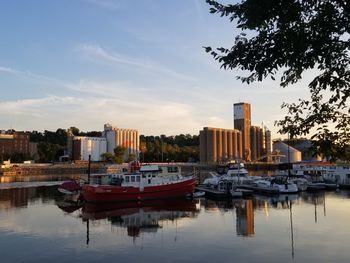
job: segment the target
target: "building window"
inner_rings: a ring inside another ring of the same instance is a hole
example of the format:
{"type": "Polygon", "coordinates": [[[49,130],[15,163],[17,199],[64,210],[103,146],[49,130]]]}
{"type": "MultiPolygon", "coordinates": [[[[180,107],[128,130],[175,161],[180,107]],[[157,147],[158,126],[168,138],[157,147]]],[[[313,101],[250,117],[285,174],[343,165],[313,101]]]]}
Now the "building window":
{"type": "Polygon", "coordinates": [[[126,175],[125,180],[127,183],[131,181],[130,180],[129,176],[127,176],[126,175]]]}

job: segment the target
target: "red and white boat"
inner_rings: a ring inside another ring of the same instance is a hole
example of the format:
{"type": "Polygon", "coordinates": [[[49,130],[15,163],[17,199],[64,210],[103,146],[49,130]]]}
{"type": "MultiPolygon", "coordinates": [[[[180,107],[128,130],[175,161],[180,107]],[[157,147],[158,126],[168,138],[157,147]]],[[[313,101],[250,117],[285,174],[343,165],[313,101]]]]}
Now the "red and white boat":
{"type": "Polygon", "coordinates": [[[138,201],[185,196],[193,194],[195,187],[196,181],[193,176],[181,176],[180,167],[173,165],[162,166],[154,165],[142,165],[139,171],[132,173],[118,174],[106,176],[99,180],[99,184],[83,184],[81,192],[85,200],[89,202],[108,202],[131,201],[138,201]]]}

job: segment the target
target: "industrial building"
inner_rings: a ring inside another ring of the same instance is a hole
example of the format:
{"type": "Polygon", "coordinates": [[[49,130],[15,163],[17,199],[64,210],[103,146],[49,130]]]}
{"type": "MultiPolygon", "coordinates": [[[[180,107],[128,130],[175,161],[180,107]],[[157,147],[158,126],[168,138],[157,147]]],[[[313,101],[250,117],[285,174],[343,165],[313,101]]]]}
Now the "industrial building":
{"type": "Polygon", "coordinates": [[[251,161],[271,161],[270,154],[271,156],[271,133],[266,127],[252,126],[251,127],[250,135],[251,139],[250,141],[251,143],[251,161]]]}
{"type": "Polygon", "coordinates": [[[114,149],[119,146],[121,146],[126,148],[124,159],[127,160],[128,156],[132,153],[137,158],[139,154],[139,150],[140,138],[138,130],[132,129],[126,129],[114,127],[113,126],[109,124],[105,124],[104,126],[104,130],[102,134],[102,136],[106,138],[107,142],[107,152],[114,153],[114,149]]]}
{"type": "Polygon", "coordinates": [[[243,153],[242,140],[242,133],[237,130],[217,128],[208,127],[204,127],[200,132],[199,136],[200,144],[200,163],[214,163],[240,159],[243,153]]]}
{"type": "Polygon", "coordinates": [[[302,160],[302,156],[301,151],[298,150],[281,141],[275,141],[273,144],[273,148],[274,152],[277,152],[283,156],[280,158],[280,162],[284,163],[288,163],[288,162],[292,163],[299,162],[302,160]]]}
{"type": "Polygon", "coordinates": [[[271,132],[263,125],[262,127],[256,126],[251,126],[251,104],[242,102],[233,104],[234,120],[234,129],[226,129],[205,127],[200,133],[200,163],[213,163],[231,160],[241,159],[245,161],[271,161],[271,132]]]}
{"type": "Polygon", "coordinates": [[[106,138],[97,137],[75,136],[72,139],[72,159],[75,160],[87,160],[89,159],[89,155],[91,155],[91,161],[100,161],[102,160],[101,155],[106,152],[107,148],[107,142],[106,138]]]}
{"type": "Polygon", "coordinates": [[[248,103],[236,103],[233,105],[234,119],[234,129],[241,131],[242,135],[243,156],[242,158],[247,161],[251,161],[251,149],[250,145],[251,139],[250,133],[251,129],[251,105],[248,103]]]}
{"type": "Polygon", "coordinates": [[[109,124],[104,124],[104,130],[102,133],[102,137],[94,137],[78,136],[74,136],[70,130],[68,130],[67,135],[67,154],[71,160],[88,160],[89,155],[91,155],[91,161],[101,161],[101,155],[107,152],[114,154],[114,149],[119,146],[125,147],[126,149],[124,157],[124,161],[126,161],[131,153],[137,157],[138,157],[139,151],[139,144],[140,140],[138,131],[133,129],[123,129],[115,127],[109,124]]]}

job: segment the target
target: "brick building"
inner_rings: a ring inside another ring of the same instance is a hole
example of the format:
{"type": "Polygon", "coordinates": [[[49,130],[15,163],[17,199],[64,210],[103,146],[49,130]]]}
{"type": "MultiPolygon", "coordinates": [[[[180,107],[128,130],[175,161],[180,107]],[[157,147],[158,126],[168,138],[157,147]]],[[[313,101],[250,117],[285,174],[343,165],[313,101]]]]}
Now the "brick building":
{"type": "Polygon", "coordinates": [[[4,156],[5,155],[9,156],[13,154],[18,153],[28,154],[30,153],[29,144],[29,133],[25,132],[3,132],[1,133],[0,134],[0,155],[4,156]]]}

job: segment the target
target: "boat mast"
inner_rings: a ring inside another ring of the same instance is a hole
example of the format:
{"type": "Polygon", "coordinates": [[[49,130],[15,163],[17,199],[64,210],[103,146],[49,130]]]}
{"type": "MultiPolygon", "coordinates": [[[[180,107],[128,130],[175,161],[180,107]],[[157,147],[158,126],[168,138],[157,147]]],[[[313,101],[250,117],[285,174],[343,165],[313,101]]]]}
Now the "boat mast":
{"type": "Polygon", "coordinates": [[[287,180],[291,175],[290,166],[291,166],[290,157],[290,144],[289,146],[290,140],[290,134],[288,131],[288,150],[287,154],[288,158],[288,176],[287,180]]]}
{"type": "Polygon", "coordinates": [[[91,156],[89,153],[88,162],[88,184],[90,184],[90,176],[91,162],[91,156]]]}

